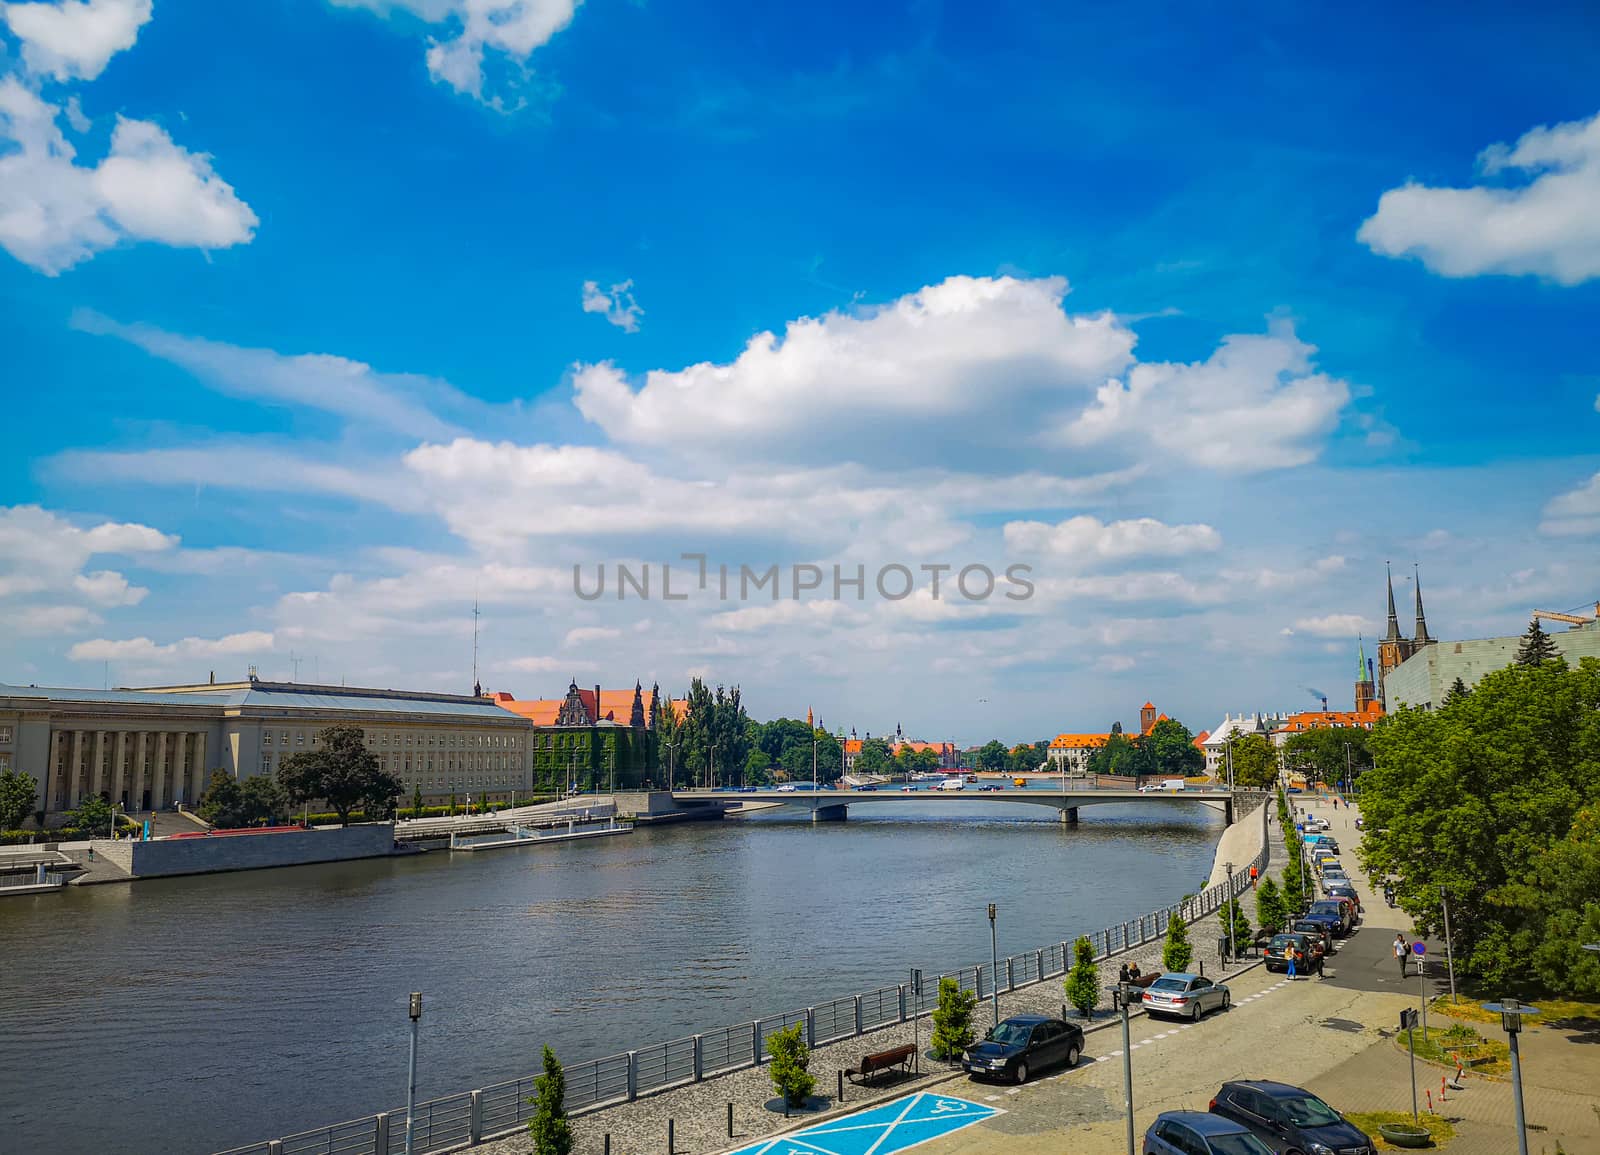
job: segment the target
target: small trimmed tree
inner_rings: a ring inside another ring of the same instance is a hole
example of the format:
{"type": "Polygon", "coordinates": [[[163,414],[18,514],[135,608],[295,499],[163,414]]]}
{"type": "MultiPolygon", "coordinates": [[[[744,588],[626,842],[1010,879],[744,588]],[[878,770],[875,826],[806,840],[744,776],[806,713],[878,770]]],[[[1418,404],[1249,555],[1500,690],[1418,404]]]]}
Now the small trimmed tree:
{"type": "Polygon", "coordinates": [[[1256,895],[1256,907],[1257,921],[1261,928],[1276,934],[1283,930],[1287,921],[1287,910],[1282,892],[1270,877],[1264,877],[1259,884],[1256,895]]]}
{"type": "Polygon", "coordinates": [[[810,1052],[803,1038],[804,1023],[798,1022],[787,1028],[775,1031],[767,1037],[767,1047],[770,1054],[769,1074],[775,1089],[783,1097],[790,1108],[802,1108],[815,1088],[815,1080],[808,1070],[810,1052]]]}
{"type": "Polygon", "coordinates": [[[67,814],[66,822],[69,827],[74,827],[87,834],[96,834],[103,828],[107,837],[111,834],[113,822],[114,810],[111,804],[97,795],[91,795],[82,799],[76,808],[67,814]]]}
{"type": "Polygon", "coordinates": [[[239,825],[242,806],[241,789],[237,781],[229,771],[219,768],[211,772],[207,788],[199,800],[197,811],[202,819],[214,826],[227,828],[239,825]]]}
{"type": "Polygon", "coordinates": [[[1086,936],[1081,936],[1073,944],[1074,962],[1064,983],[1064,987],[1068,1002],[1087,1019],[1100,1001],[1101,997],[1097,965],[1094,960],[1094,952],[1091,940],[1086,936]]]}
{"type": "Polygon", "coordinates": [[[956,1058],[976,1041],[972,1019],[977,1000],[976,992],[962,989],[956,979],[947,976],[940,979],[937,1004],[932,1016],[934,1029],[930,1043],[933,1056],[946,1062],[956,1058]]]}
{"type": "Polygon", "coordinates": [[[1163,969],[1170,972],[1187,972],[1193,957],[1193,948],[1188,938],[1186,925],[1182,918],[1170,916],[1162,956],[1163,969]]]}
{"type": "Polygon", "coordinates": [[[34,808],[38,782],[29,775],[8,769],[0,773],[0,829],[18,829],[34,808]]]}
{"type": "Polygon", "coordinates": [[[1232,921],[1233,949],[1236,954],[1252,940],[1252,930],[1249,921],[1237,899],[1226,900],[1219,909],[1219,916],[1223,929],[1223,937],[1227,936],[1231,916],[1232,921]]]}
{"type": "Polygon", "coordinates": [[[552,1049],[547,1044],[543,1049],[543,1073],[536,1079],[535,1094],[529,1101],[536,1109],[527,1126],[534,1145],[534,1155],[569,1155],[574,1146],[574,1138],[564,1105],[565,1079],[563,1068],[552,1049]]]}
{"type": "Polygon", "coordinates": [[[412,802],[412,815],[413,819],[422,817],[423,800],[420,785],[415,787],[412,802]]]}

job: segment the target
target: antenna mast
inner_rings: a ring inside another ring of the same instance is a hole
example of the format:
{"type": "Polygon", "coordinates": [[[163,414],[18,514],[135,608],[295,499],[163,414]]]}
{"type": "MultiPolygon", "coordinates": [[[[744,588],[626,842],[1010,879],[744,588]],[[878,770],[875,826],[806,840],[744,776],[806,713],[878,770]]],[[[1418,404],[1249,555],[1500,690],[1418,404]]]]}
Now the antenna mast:
{"type": "Polygon", "coordinates": [[[475,597],[473,609],[473,683],[475,696],[481,696],[481,688],[478,677],[478,629],[480,612],[478,599],[475,597]]]}

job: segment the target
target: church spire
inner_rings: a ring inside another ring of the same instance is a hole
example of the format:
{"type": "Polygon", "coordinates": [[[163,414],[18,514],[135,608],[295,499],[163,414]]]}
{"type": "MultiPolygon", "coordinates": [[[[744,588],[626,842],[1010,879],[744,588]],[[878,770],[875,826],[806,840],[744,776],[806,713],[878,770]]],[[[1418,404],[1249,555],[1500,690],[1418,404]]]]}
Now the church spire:
{"type": "Polygon", "coordinates": [[[1420,588],[1420,575],[1414,565],[1415,578],[1414,582],[1415,598],[1415,634],[1414,641],[1420,646],[1434,641],[1428,634],[1420,588]]]}
{"type": "Polygon", "coordinates": [[[1386,572],[1388,603],[1388,612],[1386,641],[1392,642],[1401,640],[1402,636],[1399,629],[1392,582],[1392,573],[1386,561],[1386,572]]]}
{"type": "Polygon", "coordinates": [[[1364,641],[1359,633],[1358,635],[1358,675],[1356,681],[1358,684],[1365,683],[1368,679],[1366,657],[1364,651],[1364,641]]]}

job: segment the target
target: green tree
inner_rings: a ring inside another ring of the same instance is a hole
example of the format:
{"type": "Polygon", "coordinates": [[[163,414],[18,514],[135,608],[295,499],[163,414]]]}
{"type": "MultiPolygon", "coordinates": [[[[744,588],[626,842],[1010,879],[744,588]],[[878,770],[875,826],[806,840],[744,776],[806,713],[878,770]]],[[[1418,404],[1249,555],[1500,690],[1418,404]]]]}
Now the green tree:
{"type": "Polygon", "coordinates": [[[1457,675],[1445,696],[1442,704],[1442,708],[1448,708],[1468,696],[1471,692],[1461,677],[1457,675]]]}
{"type": "Polygon", "coordinates": [[[1183,724],[1171,719],[1165,719],[1156,723],[1141,743],[1148,748],[1153,774],[1172,778],[1192,776],[1203,772],[1206,757],[1193,743],[1193,735],[1183,724]]]}
{"type": "Polygon", "coordinates": [[[1092,941],[1086,936],[1080,936],[1073,944],[1074,960],[1064,984],[1067,1001],[1087,1019],[1099,1004],[1101,997],[1098,967],[1095,961],[1092,941]]]}
{"type": "Polygon", "coordinates": [[[1231,914],[1233,927],[1234,951],[1238,956],[1252,940],[1252,927],[1237,898],[1224,901],[1218,912],[1224,937],[1228,934],[1229,919],[1231,914]]]}
{"type": "Polygon", "coordinates": [[[773,781],[772,764],[770,756],[762,749],[757,747],[751,749],[746,759],[745,778],[746,784],[767,785],[773,781]]]}
{"type": "Polygon", "coordinates": [[[978,751],[977,757],[978,769],[989,772],[1003,772],[1008,769],[1010,762],[1010,753],[1006,746],[997,740],[993,739],[988,742],[978,751]]]}
{"type": "Polygon", "coordinates": [[[1283,894],[1270,877],[1263,877],[1259,882],[1256,893],[1256,914],[1257,922],[1262,929],[1275,933],[1282,931],[1287,923],[1287,912],[1283,894]]]}
{"type": "Polygon", "coordinates": [[[810,1052],[803,1038],[804,1023],[798,1022],[789,1027],[772,1032],[767,1039],[767,1047],[770,1055],[769,1074],[775,1089],[791,1109],[803,1107],[815,1087],[815,1080],[808,1070],[810,1052]]]}
{"type": "Polygon", "coordinates": [[[1166,939],[1163,946],[1162,960],[1164,970],[1171,972],[1187,972],[1193,957],[1193,949],[1188,937],[1186,924],[1181,917],[1174,916],[1169,918],[1166,939]]]}
{"type": "Polygon", "coordinates": [[[270,775],[261,774],[249,777],[239,786],[239,818],[242,825],[273,824],[285,819],[290,804],[287,795],[280,783],[270,775]]]}
{"type": "Polygon", "coordinates": [[[423,800],[420,785],[416,785],[412,800],[412,819],[421,818],[423,809],[423,800]]]}
{"type": "Polygon", "coordinates": [[[69,812],[66,817],[66,825],[91,835],[99,835],[103,830],[106,837],[110,836],[115,812],[111,804],[97,795],[90,795],[83,798],[75,809],[69,812]]]}
{"type": "Polygon", "coordinates": [[[1148,748],[1138,739],[1131,739],[1114,729],[1105,742],[1090,758],[1088,768],[1090,773],[1129,776],[1138,776],[1153,773],[1155,765],[1148,748]]]}
{"type": "Polygon", "coordinates": [[[930,1044],[933,1055],[938,1059],[947,1061],[955,1059],[976,1040],[972,1019],[977,1000],[975,992],[963,990],[955,978],[944,977],[939,980],[937,1004],[932,1015],[933,1032],[930,1044]]]}
{"type": "Polygon", "coordinates": [[[857,774],[885,775],[891,772],[892,760],[887,743],[880,739],[869,739],[864,740],[855,760],[854,771],[857,774]]]}
{"type": "MultiPolygon", "coordinates": [[[[1283,760],[1289,768],[1323,784],[1334,784],[1363,773],[1371,764],[1367,730],[1356,727],[1317,727],[1291,735],[1283,747],[1283,760]]],[[[1239,752],[1236,746],[1235,753],[1236,777],[1239,769],[1239,752]]]]}
{"type": "Polygon", "coordinates": [[[0,829],[18,829],[35,808],[37,781],[29,775],[8,769],[0,773],[0,829]]]}
{"type": "Polygon", "coordinates": [[[1600,942],[1600,842],[1600,806],[1590,806],[1577,814],[1567,835],[1537,857],[1526,883],[1509,882],[1497,898],[1504,908],[1525,926],[1540,926],[1538,935],[1519,934],[1516,946],[1531,940],[1531,966],[1542,988],[1592,998],[1600,995],[1600,965],[1595,952],[1582,950],[1584,943],[1600,942]]]}
{"type": "Polygon", "coordinates": [[[242,824],[242,793],[239,783],[229,771],[219,768],[211,772],[207,788],[201,796],[197,811],[201,818],[215,827],[228,828],[242,824]]]}
{"type": "Polygon", "coordinates": [[[543,1072],[535,1081],[535,1095],[528,1101],[536,1110],[527,1125],[534,1147],[534,1155],[569,1155],[574,1146],[574,1138],[564,1105],[565,1079],[563,1068],[552,1049],[547,1044],[542,1050],[543,1072]]]}
{"type": "Polygon", "coordinates": [[[1534,666],[1562,657],[1554,642],[1543,629],[1539,619],[1534,617],[1524,635],[1514,660],[1515,664],[1526,666],[1534,666]]]}
{"type": "Polygon", "coordinates": [[[1276,753],[1271,743],[1265,735],[1251,734],[1233,742],[1232,760],[1234,783],[1237,787],[1251,789],[1269,789],[1277,782],[1278,768],[1276,753]]]}
{"type": "Polygon", "coordinates": [[[391,808],[404,786],[397,777],[384,770],[377,756],[366,747],[363,730],[356,726],[336,725],[319,730],[314,749],[296,753],[284,759],[278,771],[278,778],[290,800],[296,805],[316,799],[324,800],[336,813],[342,825],[349,825],[349,814],[360,805],[370,812],[391,808]]]}
{"type": "MultiPolygon", "coordinates": [[[[1558,972],[1538,967],[1537,957],[1560,957],[1587,917],[1582,897],[1540,872],[1572,852],[1568,844],[1582,812],[1600,805],[1600,662],[1585,658],[1574,670],[1563,662],[1517,663],[1485,675],[1466,698],[1446,710],[1403,709],[1388,717],[1371,735],[1376,765],[1363,779],[1364,836],[1358,853],[1370,876],[1401,878],[1400,905],[1424,935],[1443,931],[1439,888],[1448,890],[1457,974],[1496,991],[1565,993],[1563,985],[1549,985],[1558,972]]],[[[1576,859],[1566,864],[1581,879],[1576,859]]]]}

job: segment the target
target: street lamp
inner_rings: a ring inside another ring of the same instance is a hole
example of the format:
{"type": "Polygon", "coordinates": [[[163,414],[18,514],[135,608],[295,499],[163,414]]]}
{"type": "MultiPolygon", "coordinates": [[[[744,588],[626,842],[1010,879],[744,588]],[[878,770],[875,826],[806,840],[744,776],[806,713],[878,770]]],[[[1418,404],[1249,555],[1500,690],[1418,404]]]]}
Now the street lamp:
{"type": "Polygon", "coordinates": [[[1129,1024],[1129,1005],[1143,996],[1141,991],[1131,983],[1121,983],[1112,988],[1114,1004],[1120,1011],[1122,1032],[1124,1067],[1124,1085],[1126,1104],[1126,1133],[1127,1155],[1137,1155],[1135,1134],[1131,1063],[1131,1052],[1129,1024]]]}
{"type": "Polygon", "coordinates": [[[409,997],[410,1045],[407,1104],[405,1128],[405,1155],[413,1155],[414,1119],[414,1107],[415,1099],[418,1028],[422,1007],[422,996],[420,992],[412,992],[409,997]]]}
{"type": "Polygon", "coordinates": [[[988,906],[988,917],[991,928],[991,989],[993,1025],[997,1026],[999,1021],[998,1012],[998,973],[997,950],[996,919],[997,911],[995,903],[991,902],[988,906]]]}
{"type": "Polygon", "coordinates": [[[1514,1101],[1519,1155],[1528,1155],[1518,1042],[1522,1016],[1540,1013],[1538,1008],[1521,1004],[1517,999],[1505,998],[1499,1003],[1482,1004],[1483,1009],[1502,1014],[1502,1028],[1508,1033],[1514,1092],[1514,1101]]]}
{"type": "Polygon", "coordinates": [[[1453,948],[1450,924],[1447,892],[1444,886],[1440,886],[1440,892],[1446,936],[1447,960],[1452,1005],[1456,1004],[1456,989],[1453,966],[1453,948]]]}
{"type": "Polygon", "coordinates": [[[1228,909],[1227,927],[1229,948],[1228,953],[1230,961],[1236,958],[1234,935],[1234,928],[1236,920],[1236,909],[1232,904],[1237,901],[1234,897],[1233,878],[1234,864],[1229,860],[1225,865],[1227,877],[1226,899],[1229,904],[1228,909]]]}

